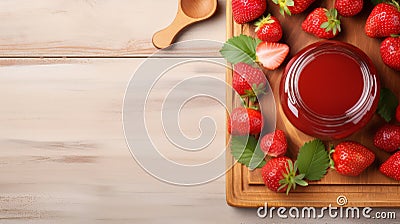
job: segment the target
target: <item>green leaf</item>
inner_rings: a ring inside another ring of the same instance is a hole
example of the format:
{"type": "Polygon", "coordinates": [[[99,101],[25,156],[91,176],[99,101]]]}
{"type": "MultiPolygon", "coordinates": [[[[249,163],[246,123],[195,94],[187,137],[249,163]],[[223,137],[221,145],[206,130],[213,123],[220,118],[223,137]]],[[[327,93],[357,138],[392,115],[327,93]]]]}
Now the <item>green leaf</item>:
{"type": "Polygon", "coordinates": [[[240,36],[233,37],[227,40],[227,42],[225,43],[220,51],[221,55],[230,63],[235,64],[241,62],[243,62],[249,64],[253,64],[256,59],[256,48],[261,41],[261,40],[253,38],[252,37],[241,34],[240,36]]]}
{"type": "Polygon", "coordinates": [[[390,89],[386,88],[382,88],[380,94],[380,99],[378,105],[377,113],[387,122],[391,121],[395,115],[397,106],[398,106],[398,100],[396,96],[390,89]]]}
{"type": "Polygon", "coordinates": [[[325,22],[321,24],[320,28],[325,28],[325,29],[329,27],[330,23],[329,25],[329,22],[325,22]]]}
{"type": "Polygon", "coordinates": [[[294,0],[286,0],[286,6],[294,6],[295,4],[294,0]]]}
{"type": "Polygon", "coordinates": [[[265,155],[264,154],[261,150],[255,137],[253,136],[232,136],[231,139],[231,152],[233,156],[239,163],[243,164],[251,169],[260,168],[264,166],[266,162],[264,159],[265,155]]]}
{"type": "Polygon", "coordinates": [[[317,139],[306,143],[300,149],[297,160],[299,172],[304,175],[305,178],[309,180],[320,180],[325,175],[330,164],[329,156],[327,150],[326,152],[325,146],[321,140],[317,139]]]}
{"type": "Polygon", "coordinates": [[[331,10],[332,12],[333,17],[336,18],[338,17],[338,13],[336,9],[335,8],[331,10]]]}
{"type": "Polygon", "coordinates": [[[259,146],[260,145],[257,145],[254,151],[252,159],[251,159],[248,167],[252,170],[254,169],[263,167],[266,163],[265,159],[265,155],[264,153],[259,146]]]}

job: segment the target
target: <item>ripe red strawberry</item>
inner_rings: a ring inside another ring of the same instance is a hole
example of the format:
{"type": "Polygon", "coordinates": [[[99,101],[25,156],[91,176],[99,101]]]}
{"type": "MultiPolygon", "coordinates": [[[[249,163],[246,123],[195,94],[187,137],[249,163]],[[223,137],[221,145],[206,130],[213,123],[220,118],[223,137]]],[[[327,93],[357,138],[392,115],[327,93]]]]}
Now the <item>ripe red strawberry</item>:
{"type": "MultiPolygon", "coordinates": [[[[380,49],[381,56],[384,63],[391,68],[400,71],[400,37],[398,36],[392,36],[394,37],[389,37],[384,40],[381,44],[380,49]]],[[[400,25],[400,20],[399,23],[400,25]]]]}
{"type": "Polygon", "coordinates": [[[288,157],[279,157],[277,158],[273,158],[267,162],[265,166],[261,170],[263,179],[266,186],[271,190],[275,192],[286,192],[288,194],[291,189],[295,189],[297,184],[301,186],[306,186],[309,184],[303,180],[304,174],[296,175],[297,171],[297,165],[292,163],[294,162],[288,157]]]}
{"type": "Polygon", "coordinates": [[[393,152],[399,149],[400,147],[400,126],[398,126],[394,125],[388,124],[378,129],[374,137],[374,145],[379,148],[385,151],[389,152],[393,152]]]}
{"type": "Polygon", "coordinates": [[[392,3],[381,3],[375,6],[368,18],[366,22],[365,31],[368,36],[373,38],[382,37],[387,37],[391,35],[400,33],[400,9],[399,5],[396,1],[392,1],[392,3]]]}
{"type": "Polygon", "coordinates": [[[285,13],[289,15],[302,13],[304,11],[316,0],[272,0],[274,3],[280,6],[280,12],[283,16],[285,13]]]}
{"type": "Polygon", "coordinates": [[[260,68],[255,68],[248,64],[240,62],[235,65],[233,74],[232,85],[233,87],[239,95],[248,95],[255,96],[263,93],[267,83],[267,80],[263,72],[260,68]]]}
{"type": "Polygon", "coordinates": [[[257,46],[256,51],[257,61],[261,63],[266,69],[273,70],[277,69],[283,62],[289,52],[289,46],[285,44],[279,43],[262,42],[257,46]]]}
{"type": "Polygon", "coordinates": [[[262,17],[259,21],[255,23],[256,28],[255,30],[257,35],[260,40],[270,42],[278,42],[282,37],[282,30],[281,25],[279,21],[276,17],[272,16],[270,14],[266,17],[262,17]]]}
{"type": "Polygon", "coordinates": [[[348,176],[356,176],[360,175],[363,171],[373,163],[375,159],[375,154],[370,150],[364,146],[358,143],[354,142],[346,141],[348,142],[343,142],[337,145],[334,150],[331,151],[331,158],[332,168],[335,168],[337,172],[343,175],[348,176]]]}
{"type": "Polygon", "coordinates": [[[233,135],[256,135],[260,133],[263,125],[263,121],[261,113],[259,110],[248,108],[239,107],[232,110],[231,116],[228,119],[228,132],[233,135]]]}
{"type": "Polygon", "coordinates": [[[236,23],[241,24],[243,24],[254,20],[260,17],[266,11],[267,5],[266,0],[232,0],[232,7],[233,17],[236,23]]]}
{"type": "Polygon", "coordinates": [[[328,10],[324,8],[317,8],[308,15],[302,24],[302,28],[304,31],[314,35],[317,37],[322,38],[329,39],[334,37],[341,31],[340,22],[337,15],[337,10],[335,9],[328,10]]]}
{"type": "Polygon", "coordinates": [[[396,110],[396,118],[397,122],[400,122],[400,105],[399,105],[396,110]]]}
{"type": "Polygon", "coordinates": [[[386,161],[381,165],[379,169],[381,173],[382,173],[385,175],[398,181],[400,181],[400,151],[394,154],[386,161]]]}
{"type": "Polygon", "coordinates": [[[281,130],[275,130],[275,132],[270,133],[261,138],[260,146],[261,150],[268,155],[274,157],[278,157],[282,156],[286,154],[288,145],[286,140],[285,133],[281,130]]]}
{"type": "Polygon", "coordinates": [[[340,15],[348,17],[353,16],[361,12],[361,11],[363,7],[363,0],[336,0],[335,3],[335,7],[340,15]]]}

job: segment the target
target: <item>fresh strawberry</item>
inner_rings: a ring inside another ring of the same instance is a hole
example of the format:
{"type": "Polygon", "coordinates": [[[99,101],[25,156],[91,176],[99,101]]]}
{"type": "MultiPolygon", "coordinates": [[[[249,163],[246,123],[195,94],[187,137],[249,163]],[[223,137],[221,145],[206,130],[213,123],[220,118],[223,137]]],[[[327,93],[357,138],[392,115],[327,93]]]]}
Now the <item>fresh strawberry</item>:
{"type": "MultiPolygon", "coordinates": [[[[393,37],[389,37],[384,40],[381,44],[380,49],[381,56],[384,63],[391,68],[400,71],[400,37],[395,35],[391,36],[393,37]]],[[[398,23],[400,24],[400,20],[398,23]]]]}
{"type": "Polygon", "coordinates": [[[398,181],[400,181],[400,151],[394,154],[387,160],[381,165],[379,169],[381,173],[382,173],[385,175],[398,181]]]}
{"type": "Polygon", "coordinates": [[[236,23],[241,24],[243,24],[254,20],[260,17],[266,11],[267,5],[266,0],[232,0],[232,7],[233,17],[236,23]]]}
{"type": "Polygon", "coordinates": [[[288,175],[289,161],[293,161],[287,157],[280,157],[278,158],[273,158],[266,163],[266,164],[262,169],[261,174],[262,172],[262,177],[266,186],[271,190],[275,192],[283,192],[288,189],[286,188],[288,187],[280,187],[282,186],[280,182],[280,181],[285,179],[283,175],[288,175]]]}
{"type": "Polygon", "coordinates": [[[289,52],[289,46],[285,44],[279,43],[261,42],[257,47],[256,49],[256,53],[257,61],[261,63],[266,69],[273,70],[277,69],[283,62],[288,54],[289,52]]]}
{"type": "Polygon", "coordinates": [[[363,7],[363,0],[336,0],[335,3],[335,7],[340,15],[348,17],[353,16],[361,12],[361,11],[363,7]]]}
{"type": "Polygon", "coordinates": [[[286,157],[279,157],[277,158],[273,158],[267,162],[265,166],[261,170],[263,179],[266,186],[271,190],[275,192],[286,192],[288,194],[291,189],[295,189],[297,184],[301,186],[307,186],[308,184],[303,179],[305,174],[296,175],[297,171],[297,163],[293,164],[293,162],[290,158],[286,157]]]}
{"type": "Polygon", "coordinates": [[[257,35],[260,40],[270,42],[278,42],[282,37],[282,30],[281,25],[279,21],[276,17],[272,16],[270,14],[266,17],[262,17],[259,21],[255,23],[256,28],[255,30],[257,35]]]}
{"type": "Polygon", "coordinates": [[[375,154],[370,150],[364,146],[358,143],[354,142],[347,141],[339,144],[331,151],[331,167],[335,169],[339,173],[346,176],[356,176],[360,175],[363,171],[373,163],[375,159],[375,154]]]}
{"type": "Polygon", "coordinates": [[[302,24],[302,29],[307,32],[316,36],[316,37],[328,39],[335,37],[341,30],[340,24],[340,20],[338,19],[337,10],[335,9],[328,10],[325,8],[317,8],[309,14],[306,18],[302,24]]]}
{"type": "Polygon", "coordinates": [[[261,113],[259,110],[252,109],[250,108],[239,107],[232,110],[231,116],[228,119],[228,132],[233,135],[256,135],[260,133],[263,125],[263,121],[261,113]]]}
{"type": "Polygon", "coordinates": [[[304,11],[316,0],[272,0],[275,4],[279,5],[281,14],[284,15],[285,13],[289,15],[302,13],[304,11]]]}
{"type": "Polygon", "coordinates": [[[400,105],[398,105],[396,111],[396,118],[397,122],[400,122],[400,105]]]}
{"type": "Polygon", "coordinates": [[[240,62],[235,65],[233,74],[232,83],[233,87],[239,95],[255,96],[263,93],[267,83],[267,80],[263,72],[260,68],[255,68],[248,64],[240,62]]]}
{"type": "Polygon", "coordinates": [[[395,0],[390,3],[381,3],[375,6],[367,19],[365,27],[365,31],[368,36],[373,38],[382,37],[387,37],[393,34],[400,34],[400,9],[399,5],[395,0]]]}
{"type": "Polygon", "coordinates": [[[285,133],[281,130],[275,130],[275,131],[266,135],[261,139],[260,146],[261,150],[268,155],[274,157],[278,157],[282,156],[286,154],[288,145],[286,140],[285,133]]]}
{"type": "Polygon", "coordinates": [[[379,148],[385,151],[389,152],[393,152],[399,149],[400,147],[400,126],[389,124],[388,124],[378,129],[374,137],[374,145],[379,148]]]}

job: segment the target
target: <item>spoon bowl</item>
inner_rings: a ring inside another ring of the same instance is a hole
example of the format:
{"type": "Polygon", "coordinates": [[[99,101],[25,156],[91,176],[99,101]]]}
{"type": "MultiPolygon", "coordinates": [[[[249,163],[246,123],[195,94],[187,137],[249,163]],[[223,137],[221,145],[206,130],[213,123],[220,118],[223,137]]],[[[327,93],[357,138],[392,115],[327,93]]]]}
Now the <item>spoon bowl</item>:
{"type": "Polygon", "coordinates": [[[176,16],[173,22],[169,26],[162,30],[154,34],[152,40],[154,46],[158,48],[165,48],[171,45],[180,31],[186,27],[194,23],[210,18],[215,12],[217,8],[217,0],[179,0],[178,7],[178,11],[176,16]]]}
{"type": "Polygon", "coordinates": [[[202,18],[204,19],[208,18],[215,12],[217,4],[217,1],[213,0],[181,0],[180,3],[183,13],[185,13],[188,17],[200,19],[202,18]]]}

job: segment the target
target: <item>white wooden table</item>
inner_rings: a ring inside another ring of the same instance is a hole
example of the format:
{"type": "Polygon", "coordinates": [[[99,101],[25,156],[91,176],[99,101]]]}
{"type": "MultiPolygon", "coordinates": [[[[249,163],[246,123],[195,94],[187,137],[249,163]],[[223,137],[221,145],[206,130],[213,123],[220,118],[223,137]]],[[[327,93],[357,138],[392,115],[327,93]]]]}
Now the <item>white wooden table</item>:
{"type": "MultiPolygon", "coordinates": [[[[152,34],[170,23],[175,15],[177,7],[177,0],[138,1],[134,0],[1,0],[0,8],[0,125],[0,223],[238,223],[289,223],[294,220],[274,219],[258,219],[255,209],[240,209],[229,207],[225,201],[225,178],[220,178],[207,184],[193,187],[184,187],[166,184],[155,179],[145,172],[133,159],[125,142],[122,126],[122,106],[125,89],[132,75],[144,60],[155,51],[151,43],[152,34]]],[[[173,159],[200,163],[225,145],[224,110],[219,104],[201,100],[194,102],[183,110],[182,123],[193,124],[185,126],[188,135],[198,136],[197,122],[206,110],[212,112],[217,123],[217,135],[212,147],[202,156],[188,158],[176,153],[165,151],[173,159]]],[[[178,41],[197,39],[225,40],[225,1],[220,0],[217,14],[209,20],[192,26],[181,35],[178,41]]],[[[173,85],[187,74],[205,74],[224,79],[224,69],[205,69],[201,66],[179,68],[171,75],[162,80],[163,85],[157,89],[161,97],[165,86],[173,85]]],[[[177,48],[171,51],[171,55],[184,58],[197,57],[211,58],[218,57],[218,49],[207,46],[199,46],[191,49],[177,48]]],[[[305,223],[334,223],[347,221],[323,219],[319,220],[300,220],[305,223]]],[[[162,129],[155,126],[152,134],[157,138],[163,138],[162,129]]],[[[157,93],[150,103],[157,105],[159,99],[157,93]]],[[[158,115],[161,111],[156,107],[149,114],[158,115]]],[[[366,223],[366,220],[355,220],[355,223],[366,223]]],[[[395,223],[391,220],[382,223],[395,223]]]]}

